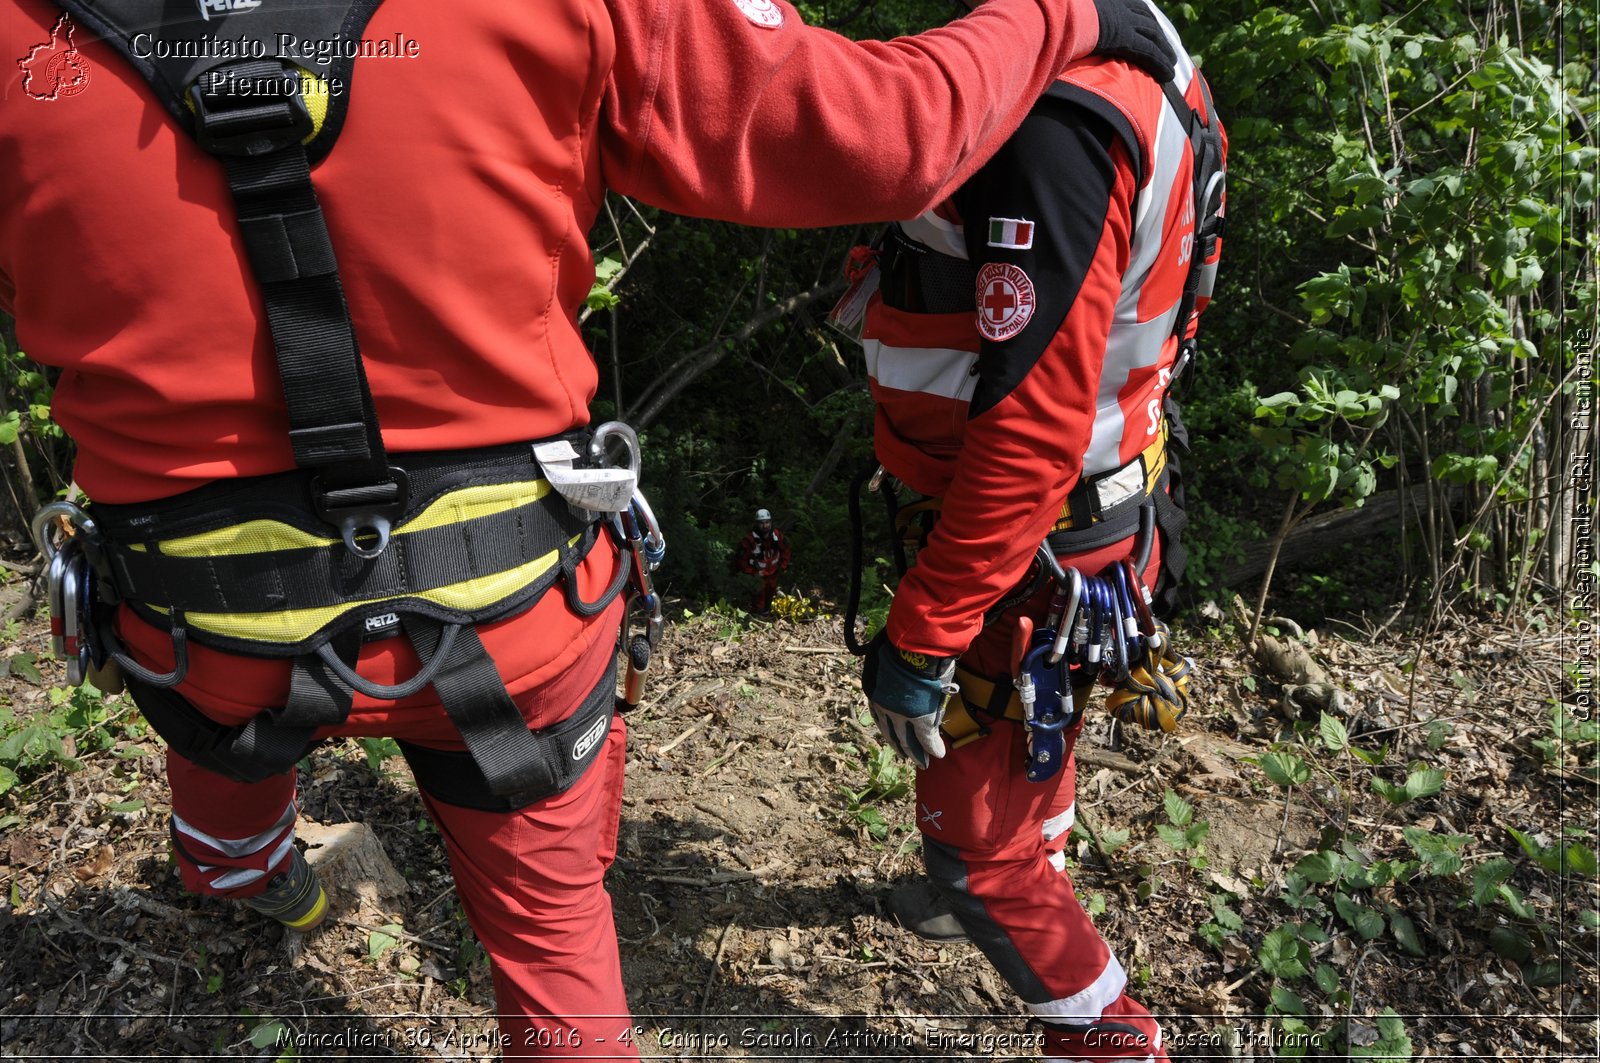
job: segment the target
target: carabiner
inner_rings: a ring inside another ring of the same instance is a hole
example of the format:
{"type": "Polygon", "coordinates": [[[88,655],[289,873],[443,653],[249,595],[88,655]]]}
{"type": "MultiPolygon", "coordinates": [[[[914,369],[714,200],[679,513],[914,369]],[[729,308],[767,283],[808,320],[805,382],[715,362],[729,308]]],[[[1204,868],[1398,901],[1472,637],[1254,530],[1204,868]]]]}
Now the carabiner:
{"type": "Polygon", "coordinates": [[[1129,582],[1131,590],[1130,597],[1137,614],[1140,631],[1146,642],[1159,647],[1161,640],[1158,627],[1153,614],[1149,592],[1139,577],[1132,561],[1125,558],[1120,564],[1123,576],[1129,582]]]}
{"type": "Polygon", "coordinates": [[[610,466],[611,462],[604,445],[607,439],[614,436],[623,440],[628,451],[628,469],[637,484],[641,468],[641,450],[636,431],[624,422],[614,420],[603,423],[595,428],[588,446],[590,460],[601,468],[610,466]]]}
{"type": "Polygon", "coordinates": [[[1073,623],[1082,603],[1084,588],[1084,582],[1081,573],[1074,567],[1066,567],[1065,572],[1068,587],[1067,602],[1059,620],[1059,627],[1050,655],[1047,659],[1048,664],[1057,665],[1063,660],[1072,634],[1073,623]]]}
{"type": "Polygon", "coordinates": [[[59,549],[51,540],[48,533],[50,523],[57,518],[63,518],[90,539],[98,541],[100,534],[96,522],[80,507],[71,501],[57,500],[41,507],[34,516],[30,528],[34,543],[48,564],[56,555],[59,549]]]}
{"type": "Polygon", "coordinates": [[[642,556],[648,564],[648,571],[653,572],[663,562],[666,552],[666,543],[664,535],[648,502],[642,492],[635,489],[630,502],[637,522],[642,531],[642,556]]]}

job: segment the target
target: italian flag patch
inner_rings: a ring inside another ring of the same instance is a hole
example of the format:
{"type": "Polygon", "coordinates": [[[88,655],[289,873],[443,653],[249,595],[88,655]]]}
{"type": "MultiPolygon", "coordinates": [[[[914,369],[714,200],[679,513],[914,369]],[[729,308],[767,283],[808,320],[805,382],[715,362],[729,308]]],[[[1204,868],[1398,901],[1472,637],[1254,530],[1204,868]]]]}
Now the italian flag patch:
{"type": "Polygon", "coordinates": [[[1034,232],[1034,223],[1026,219],[993,218],[989,218],[989,226],[987,246],[991,247],[1011,249],[1028,249],[1032,247],[1034,232]]]}

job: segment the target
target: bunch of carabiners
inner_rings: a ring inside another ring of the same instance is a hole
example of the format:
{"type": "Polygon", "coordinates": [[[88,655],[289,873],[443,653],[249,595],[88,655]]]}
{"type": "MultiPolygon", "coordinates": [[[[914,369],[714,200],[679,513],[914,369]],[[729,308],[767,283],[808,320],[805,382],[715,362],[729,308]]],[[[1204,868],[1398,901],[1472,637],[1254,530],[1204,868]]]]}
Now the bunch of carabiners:
{"type": "Polygon", "coordinates": [[[105,648],[99,645],[94,607],[98,599],[97,575],[88,553],[100,542],[100,533],[95,523],[82,508],[71,502],[55,501],[41,507],[33,519],[31,528],[35,544],[46,560],[52,650],[55,656],[65,661],[67,684],[79,686],[106,661],[105,648]],[[52,534],[59,521],[65,521],[72,529],[58,543],[52,534]]]}
{"type": "Polygon", "coordinates": [[[1138,575],[1149,548],[1139,551],[1140,557],[1119,559],[1092,576],[1060,565],[1047,545],[1041,545],[1037,557],[1056,585],[1044,626],[1037,629],[1028,617],[1018,620],[1013,649],[1018,668],[1014,680],[1021,702],[1028,741],[1028,780],[1040,783],[1055,776],[1065,756],[1065,733],[1082,715],[1073,690],[1096,682],[1109,688],[1107,708],[1119,721],[1170,732],[1188,709],[1188,680],[1193,668],[1192,660],[1174,653],[1170,631],[1152,615],[1150,594],[1138,575]]]}

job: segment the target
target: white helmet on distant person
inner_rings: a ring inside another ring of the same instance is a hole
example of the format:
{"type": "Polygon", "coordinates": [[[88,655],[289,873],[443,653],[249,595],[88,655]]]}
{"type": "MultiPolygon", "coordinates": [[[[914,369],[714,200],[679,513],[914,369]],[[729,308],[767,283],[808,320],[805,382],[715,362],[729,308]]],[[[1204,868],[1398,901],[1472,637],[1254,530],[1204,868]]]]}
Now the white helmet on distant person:
{"type": "Polygon", "coordinates": [[[763,508],[756,511],[755,518],[756,522],[761,523],[771,523],[773,518],[769,510],[763,508]]]}

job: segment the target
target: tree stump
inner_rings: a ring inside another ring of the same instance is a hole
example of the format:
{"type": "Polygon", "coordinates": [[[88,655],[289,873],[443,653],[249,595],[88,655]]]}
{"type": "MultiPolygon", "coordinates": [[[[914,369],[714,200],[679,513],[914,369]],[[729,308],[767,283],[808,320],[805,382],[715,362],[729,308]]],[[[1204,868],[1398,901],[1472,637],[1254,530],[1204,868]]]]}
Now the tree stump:
{"type": "Polygon", "coordinates": [[[408,894],[408,884],[392,864],[375,833],[364,823],[345,823],[325,825],[303,819],[296,825],[296,834],[307,843],[306,859],[317,870],[326,890],[348,902],[353,900],[359,908],[382,912],[392,911],[408,894]]]}

